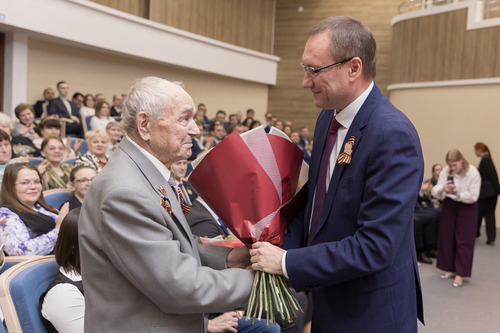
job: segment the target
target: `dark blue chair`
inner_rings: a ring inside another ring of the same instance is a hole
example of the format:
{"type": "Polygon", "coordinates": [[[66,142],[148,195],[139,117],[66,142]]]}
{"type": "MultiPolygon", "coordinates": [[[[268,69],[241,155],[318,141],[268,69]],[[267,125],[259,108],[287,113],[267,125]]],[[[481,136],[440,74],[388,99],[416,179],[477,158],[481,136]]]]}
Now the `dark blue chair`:
{"type": "Polygon", "coordinates": [[[56,209],[60,209],[61,206],[70,199],[72,195],[72,191],[69,189],[50,189],[52,190],[47,190],[43,192],[44,200],[45,198],[46,203],[56,208],[56,209]]]}
{"type": "Polygon", "coordinates": [[[55,261],[53,256],[42,256],[37,258],[22,262],[9,269],[0,275],[0,303],[7,327],[8,333],[46,333],[39,310],[39,297],[44,292],[59,270],[59,267],[55,261]]]}
{"type": "Polygon", "coordinates": [[[39,157],[29,157],[29,163],[36,166],[40,164],[43,160],[43,158],[39,157]]]}

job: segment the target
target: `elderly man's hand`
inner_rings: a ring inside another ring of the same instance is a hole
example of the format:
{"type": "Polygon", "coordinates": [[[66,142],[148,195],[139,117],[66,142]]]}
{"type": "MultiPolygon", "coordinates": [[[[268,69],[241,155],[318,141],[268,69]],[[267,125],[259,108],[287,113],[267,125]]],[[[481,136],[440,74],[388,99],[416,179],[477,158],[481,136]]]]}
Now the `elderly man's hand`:
{"type": "Polygon", "coordinates": [[[277,246],[271,244],[267,242],[258,242],[254,243],[250,252],[252,267],[255,270],[260,270],[268,273],[275,274],[283,275],[282,266],[282,256],[286,251],[277,246]]]}
{"type": "Polygon", "coordinates": [[[251,265],[249,251],[247,247],[245,246],[241,246],[243,247],[233,249],[229,254],[226,260],[226,266],[229,268],[250,268],[251,265]]]}

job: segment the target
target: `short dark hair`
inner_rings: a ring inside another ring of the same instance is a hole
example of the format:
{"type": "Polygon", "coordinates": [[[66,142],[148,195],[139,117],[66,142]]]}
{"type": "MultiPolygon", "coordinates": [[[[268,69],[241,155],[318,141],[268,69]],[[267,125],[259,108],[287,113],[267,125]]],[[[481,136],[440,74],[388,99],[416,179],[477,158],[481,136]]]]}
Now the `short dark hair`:
{"type": "Polygon", "coordinates": [[[81,208],[78,207],[71,210],[64,218],[60,227],[54,251],[55,257],[57,264],[63,268],[66,272],[75,271],[79,274],[81,274],[78,234],[78,221],[81,208]]]}
{"type": "Polygon", "coordinates": [[[67,84],[67,82],[65,81],[59,81],[57,84],[57,88],[59,88],[61,84],[67,84]]]}
{"type": "Polygon", "coordinates": [[[60,120],[56,118],[49,117],[47,118],[46,118],[40,123],[38,127],[41,129],[48,127],[57,128],[61,129],[61,124],[60,120]]]}
{"type": "Polygon", "coordinates": [[[74,99],[80,96],[84,99],[85,99],[85,97],[82,93],[78,92],[75,92],[72,97],[72,99],[74,99]]]}

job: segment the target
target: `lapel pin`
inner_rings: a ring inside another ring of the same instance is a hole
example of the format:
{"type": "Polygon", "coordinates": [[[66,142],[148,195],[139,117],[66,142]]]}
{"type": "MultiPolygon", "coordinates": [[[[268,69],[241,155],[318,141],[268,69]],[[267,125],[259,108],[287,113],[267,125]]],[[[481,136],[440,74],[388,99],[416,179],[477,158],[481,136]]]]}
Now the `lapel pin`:
{"type": "Polygon", "coordinates": [[[338,159],[338,163],[340,164],[344,163],[349,164],[351,160],[351,157],[353,150],[355,138],[354,136],[351,136],[347,143],[345,144],[344,148],[344,152],[339,155],[338,159]]]}

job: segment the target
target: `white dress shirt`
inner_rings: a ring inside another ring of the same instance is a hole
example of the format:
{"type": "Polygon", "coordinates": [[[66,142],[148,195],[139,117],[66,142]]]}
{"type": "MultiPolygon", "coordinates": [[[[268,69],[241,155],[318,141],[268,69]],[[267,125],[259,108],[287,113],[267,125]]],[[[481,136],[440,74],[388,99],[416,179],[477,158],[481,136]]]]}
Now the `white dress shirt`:
{"type": "Polygon", "coordinates": [[[440,196],[439,192],[447,184],[447,176],[450,175],[448,166],[445,166],[441,172],[437,183],[432,190],[432,195],[438,199],[442,200],[446,197],[456,201],[468,204],[472,204],[478,200],[480,192],[481,178],[479,171],[473,166],[469,164],[469,168],[466,173],[462,175],[458,174],[453,174],[453,181],[457,189],[457,194],[449,194],[443,191],[440,196]]]}

